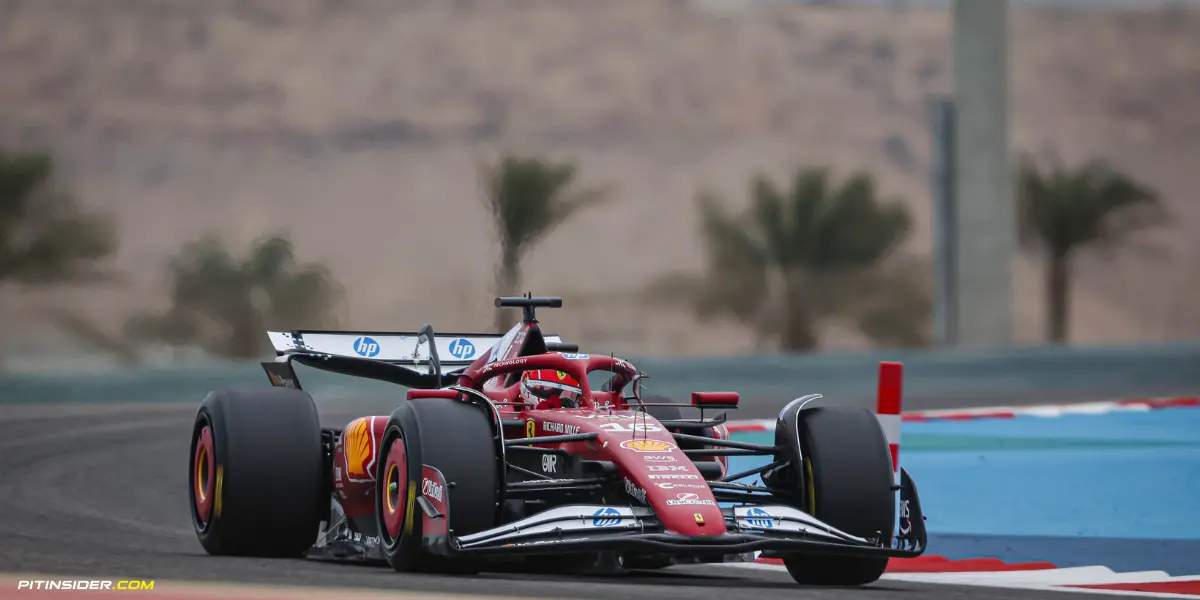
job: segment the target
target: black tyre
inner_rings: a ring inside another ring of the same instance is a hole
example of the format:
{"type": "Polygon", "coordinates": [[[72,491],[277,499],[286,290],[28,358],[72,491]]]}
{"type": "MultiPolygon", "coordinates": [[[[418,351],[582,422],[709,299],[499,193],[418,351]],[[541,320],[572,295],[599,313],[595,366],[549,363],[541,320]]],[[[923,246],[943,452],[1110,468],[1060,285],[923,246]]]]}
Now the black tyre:
{"type": "MultiPolygon", "coordinates": [[[[799,410],[797,423],[804,454],[803,466],[805,487],[802,491],[812,514],[823,521],[853,535],[870,538],[882,533],[890,542],[895,520],[893,473],[888,445],[874,413],[867,410],[844,407],[820,407],[799,410]]],[[[887,568],[888,559],[805,555],[783,556],[784,564],[796,582],[807,585],[857,586],[877,581],[887,568]]]]}
{"type": "Polygon", "coordinates": [[[266,557],[302,557],[316,540],[323,510],[330,501],[323,489],[324,480],[320,425],[314,401],[308,393],[287,387],[212,391],[201,403],[193,429],[189,465],[189,495],[192,519],[199,541],[209,554],[266,557]]]}
{"type": "Polygon", "coordinates": [[[465,402],[440,398],[428,398],[409,401],[399,406],[390,418],[380,448],[382,460],[378,461],[376,511],[382,547],[389,564],[399,572],[477,573],[481,566],[479,562],[445,558],[427,553],[422,546],[422,510],[411,506],[422,489],[422,464],[438,468],[446,480],[449,499],[448,529],[458,537],[498,526],[503,466],[495,446],[491,415],[475,405],[465,402]]]}

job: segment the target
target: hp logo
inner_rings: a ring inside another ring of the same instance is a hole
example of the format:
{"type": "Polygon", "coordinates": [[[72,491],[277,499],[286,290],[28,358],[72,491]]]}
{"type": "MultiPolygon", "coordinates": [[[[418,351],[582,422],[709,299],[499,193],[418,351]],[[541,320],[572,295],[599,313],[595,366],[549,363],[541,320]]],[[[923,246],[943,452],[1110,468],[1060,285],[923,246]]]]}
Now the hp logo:
{"type": "Polygon", "coordinates": [[[611,507],[607,507],[596,511],[593,514],[592,526],[596,527],[611,527],[620,525],[623,521],[618,511],[611,507]]]}
{"type": "Polygon", "coordinates": [[[373,338],[364,336],[356,339],[353,346],[355,353],[361,356],[369,358],[377,356],[380,352],[380,346],[373,338]]]}
{"type": "Polygon", "coordinates": [[[461,360],[472,358],[475,354],[476,350],[473,344],[465,338],[458,338],[449,342],[449,351],[452,356],[461,360]]]}
{"type": "Polygon", "coordinates": [[[767,512],[760,508],[751,508],[747,513],[746,523],[752,527],[766,529],[773,528],[773,517],[767,512]]]}

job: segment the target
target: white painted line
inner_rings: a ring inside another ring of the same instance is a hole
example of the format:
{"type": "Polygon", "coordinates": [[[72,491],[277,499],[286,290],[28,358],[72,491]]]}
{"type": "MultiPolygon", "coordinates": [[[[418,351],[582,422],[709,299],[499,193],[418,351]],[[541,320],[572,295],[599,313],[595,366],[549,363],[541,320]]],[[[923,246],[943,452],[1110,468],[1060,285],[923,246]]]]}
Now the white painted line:
{"type": "Polygon", "coordinates": [[[948,573],[914,573],[897,575],[912,576],[910,580],[941,583],[975,583],[986,584],[992,582],[999,584],[1028,585],[1081,585],[1131,583],[1144,583],[1164,580],[1170,577],[1168,573],[1161,571],[1152,571],[1125,573],[1117,573],[1106,567],[1097,566],[1025,571],[1003,571],[948,573]]]}
{"type": "MultiPolygon", "coordinates": [[[[1172,577],[1161,571],[1154,571],[1127,573],[1116,573],[1106,567],[1095,566],[1025,571],[1009,571],[926,573],[885,573],[880,580],[901,581],[937,585],[960,585],[1012,589],[1023,589],[1156,598],[1186,598],[1196,600],[1197,595],[1068,587],[1074,585],[1100,585],[1120,583],[1147,583],[1165,581],[1200,581],[1200,575],[1172,577]],[[1046,581],[1032,581],[1030,575],[1035,573],[1046,574],[1065,571],[1075,574],[1058,582],[1054,581],[1055,577],[1045,577],[1046,581]]],[[[781,572],[787,571],[782,565],[749,562],[745,563],[720,563],[715,566],[781,572]]]]}

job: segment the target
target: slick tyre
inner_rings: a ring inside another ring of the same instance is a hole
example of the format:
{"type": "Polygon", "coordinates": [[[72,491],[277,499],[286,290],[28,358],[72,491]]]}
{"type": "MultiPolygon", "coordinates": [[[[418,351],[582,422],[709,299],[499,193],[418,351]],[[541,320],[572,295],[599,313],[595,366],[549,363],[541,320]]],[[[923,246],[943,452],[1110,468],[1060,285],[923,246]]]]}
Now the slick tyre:
{"type": "MultiPolygon", "coordinates": [[[[874,414],[867,410],[844,407],[819,407],[800,410],[797,419],[800,442],[804,450],[804,476],[799,479],[806,489],[800,490],[815,517],[850,534],[870,538],[880,533],[890,542],[895,520],[893,473],[887,442],[874,414]]],[[[784,563],[795,582],[806,585],[855,586],[868,584],[879,579],[887,567],[888,558],[855,558],[814,555],[783,556],[784,563]]]]}
{"type": "Polygon", "coordinates": [[[209,554],[263,557],[302,557],[316,540],[323,507],[330,500],[323,493],[324,477],[320,425],[314,401],[306,392],[288,388],[211,391],[201,403],[193,428],[189,458],[189,496],[192,520],[198,540],[209,554]]]}
{"type": "Polygon", "coordinates": [[[376,511],[382,548],[389,564],[398,572],[473,574],[479,572],[481,564],[475,561],[447,558],[427,552],[422,541],[424,512],[417,500],[423,493],[423,466],[429,466],[440,471],[446,482],[444,493],[448,502],[447,529],[457,537],[493,528],[498,524],[503,465],[496,447],[491,415],[472,403],[442,398],[425,398],[408,401],[398,407],[390,417],[380,448],[383,458],[377,467],[376,511]]]}

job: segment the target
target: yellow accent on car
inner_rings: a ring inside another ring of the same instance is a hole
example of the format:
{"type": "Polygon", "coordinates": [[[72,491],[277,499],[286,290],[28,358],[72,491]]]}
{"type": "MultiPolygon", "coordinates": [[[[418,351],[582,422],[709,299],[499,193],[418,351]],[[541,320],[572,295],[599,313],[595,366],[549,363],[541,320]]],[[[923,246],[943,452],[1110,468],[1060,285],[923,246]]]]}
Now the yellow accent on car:
{"type": "Polygon", "coordinates": [[[414,484],[410,482],[408,488],[407,501],[404,531],[405,535],[411,535],[413,528],[413,518],[416,493],[416,488],[414,484]]]}
{"type": "Polygon", "coordinates": [[[371,454],[370,441],[371,433],[369,429],[367,418],[358,418],[348,426],[345,436],[345,456],[349,473],[358,476],[367,476],[365,465],[371,454]]]}
{"type": "Polygon", "coordinates": [[[812,464],[810,459],[804,457],[803,461],[805,469],[807,488],[808,501],[810,514],[816,517],[815,494],[815,484],[813,476],[812,464]]]}
{"type": "Polygon", "coordinates": [[[214,510],[215,516],[219,518],[222,514],[223,500],[223,465],[217,467],[216,474],[215,491],[214,510]]]}

